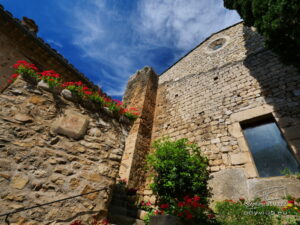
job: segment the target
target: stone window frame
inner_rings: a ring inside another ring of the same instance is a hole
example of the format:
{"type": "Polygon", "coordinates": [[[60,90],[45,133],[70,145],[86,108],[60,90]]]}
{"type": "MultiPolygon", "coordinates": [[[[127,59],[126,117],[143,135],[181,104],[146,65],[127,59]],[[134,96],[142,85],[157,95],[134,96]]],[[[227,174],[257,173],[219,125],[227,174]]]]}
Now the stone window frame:
{"type": "MultiPolygon", "coordinates": [[[[261,178],[257,170],[252,154],[248,145],[241,126],[240,124],[245,121],[268,115],[272,115],[276,122],[279,120],[275,114],[273,106],[267,105],[257,107],[230,114],[230,124],[228,128],[230,134],[237,139],[238,145],[240,149],[240,153],[233,154],[233,156],[238,157],[241,162],[245,162],[243,164],[246,174],[247,178],[261,178]]],[[[277,123],[279,130],[280,130],[292,152],[298,161],[299,163],[299,159],[296,154],[297,150],[289,141],[285,136],[283,131],[281,127],[277,123]]],[[[280,175],[275,177],[281,177],[280,175]]]]}
{"type": "Polygon", "coordinates": [[[206,48],[206,53],[211,54],[216,53],[222,50],[228,45],[230,41],[230,37],[228,36],[221,36],[217,37],[207,43],[206,48]],[[223,45],[219,48],[215,50],[210,48],[209,46],[214,42],[220,39],[225,39],[225,41],[223,45]]]}

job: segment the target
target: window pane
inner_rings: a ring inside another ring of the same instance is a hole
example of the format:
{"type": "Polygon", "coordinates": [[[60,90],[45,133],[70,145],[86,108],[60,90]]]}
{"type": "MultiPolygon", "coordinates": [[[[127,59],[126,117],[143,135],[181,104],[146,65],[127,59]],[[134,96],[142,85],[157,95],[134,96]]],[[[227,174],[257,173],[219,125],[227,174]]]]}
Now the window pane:
{"type": "Polygon", "coordinates": [[[244,128],[243,131],[246,138],[254,159],[260,177],[279,176],[284,175],[280,172],[285,169],[289,169],[292,173],[300,171],[299,165],[297,161],[291,152],[287,144],[275,122],[269,122],[262,124],[256,126],[244,128]]]}

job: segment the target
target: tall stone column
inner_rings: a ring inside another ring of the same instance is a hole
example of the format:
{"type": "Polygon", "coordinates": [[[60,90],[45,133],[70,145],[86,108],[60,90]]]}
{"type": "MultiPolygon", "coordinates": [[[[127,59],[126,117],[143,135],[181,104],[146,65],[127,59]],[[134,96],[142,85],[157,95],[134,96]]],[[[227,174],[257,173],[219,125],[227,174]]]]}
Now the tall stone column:
{"type": "Polygon", "coordinates": [[[122,179],[128,179],[128,187],[140,188],[143,184],[145,180],[145,162],[146,156],[150,150],[152,130],[156,96],[158,81],[158,77],[151,67],[145,67],[141,70],[140,70],[129,79],[123,101],[127,103],[129,107],[134,107],[140,110],[140,117],[135,121],[129,134],[126,140],[125,150],[122,159],[119,174],[122,179]]]}

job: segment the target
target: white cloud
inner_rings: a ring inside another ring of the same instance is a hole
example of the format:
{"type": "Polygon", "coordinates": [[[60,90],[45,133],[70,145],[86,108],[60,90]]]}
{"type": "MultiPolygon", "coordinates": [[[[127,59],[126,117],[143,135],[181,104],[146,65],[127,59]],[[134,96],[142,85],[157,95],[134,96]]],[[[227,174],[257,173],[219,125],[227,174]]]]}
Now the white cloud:
{"type": "MultiPolygon", "coordinates": [[[[105,65],[112,70],[102,68],[98,68],[99,78],[104,89],[111,95],[122,95],[126,85],[128,77],[143,65],[152,63],[148,52],[163,47],[171,49],[182,53],[193,48],[197,44],[212,33],[233,24],[239,20],[238,14],[231,12],[226,12],[222,5],[224,0],[139,0],[136,9],[130,12],[122,13],[122,9],[115,7],[116,0],[76,0],[72,1],[62,1],[61,6],[65,13],[65,19],[68,29],[64,31],[74,45],[81,50],[81,56],[83,60],[91,60],[101,65],[105,65]]],[[[175,53],[173,53],[172,59],[175,57],[175,53]]]]}
{"type": "Polygon", "coordinates": [[[58,41],[50,39],[46,39],[46,43],[47,42],[50,44],[54,45],[54,47],[57,47],[61,49],[62,47],[63,49],[63,45],[58,41]]]}
{"type": "Polygon", "coordinates": [[[212,33],[231,25],[239,21],[239,17],[235,11],[225,11],[223,4],[223,0],[141,0],[139,4],[139,10],[140,22],[135,24],[145,34],[143,35],[150,43],[157,44],[164,46],[168,46],[172,45],[176,48],[184,50],[189,50],[212,33]]]}

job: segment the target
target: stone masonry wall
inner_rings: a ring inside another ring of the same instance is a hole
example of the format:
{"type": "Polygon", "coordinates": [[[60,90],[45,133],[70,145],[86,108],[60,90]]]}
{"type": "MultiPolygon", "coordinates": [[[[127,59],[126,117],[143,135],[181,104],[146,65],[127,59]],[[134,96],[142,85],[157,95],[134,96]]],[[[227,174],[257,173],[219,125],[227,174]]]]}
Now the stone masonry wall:
{"type": "Polygon", "coordinates": [[[0,55],[0,94],[6,87],[8,78],[13,74],[15,69],[11,66],[19,60],[25,60],[33,63],[42,71],[52,69],[59,73],[64,75],[63,79],[67,81],[80,80],[90,87],[94,86],[86,77],[75,68],[61,55],[54,49],[35,34],[36,33],[31,32],[16,19],[0,5],[0,46],[1,50],[0,55]]]}
{"type": "MultiPolygon", "coordinates": [[[[124,149],[125,140],[131,125],[119,121],[108,113],[90,111],[78,104],[66,100],[59,96],[31,86],[20,77],[0,95],[0,214],[21,208],[28,207],[100,189],[104,186],[105,190],[81,197],[26,211],[12,215],[8,218],[12,224],[68,224],[77,218],[85,221],[94,216],[105,217],[107,209],[110,199],[112,187],[118,175],[119,166],[124,149]]],[[[4,224],[4,217],[0,217],[0,224],[4,224]]]]}
{"type": "Polygon", "coordinates": [[[123,100],[130,105],[140,109],[140,117],[134,123],[126,140],[126,145],[120,168],[120,177],[123,179],[127,179],[129,187],[139,189],[143,188],[146,176],[145,165],[145,159],[149,151],[151,143],[151,137],[155,105],[157,85],[158,83],[158,77],[151,67],[145,67],[131,77],[128,83],[123,100]]]}
{"type": "MultiPolygon", "coordinates": [[[[276,55],[263,47],[262,37],[249,28],[245,27],[240,23],[213,35],[165,72],[159,78],[159,85],[157,94],[152,141],[163,136],[168,136],[173,139],[186,138],[198,144],[209,159],[210,169],[213,176],[218,177],[212,181],[215,199],[237,198],[242,196],[252,198],[255,192],[269,185],[270,179],[259,178],[250,152],[242,133],[239,122],[267,114],[272,114],[296,156],[300,160],[300,75],[294,67],[283,65],[279,60],[276,55]],[[221,38],[226,39],[225,45],[217,50],[213,50],[208,47],[213,41],[221,38]],[[230,184],[228,177],[232,178],[230,184]]],[[[282,177],[275,178],[271,182],[273,186],[283,185],[289,193],[300,196],[300,180],[292,180],[282,177]]],[[[150,194],[149,190],[145,190],[145,195],[150,194]]]]}

